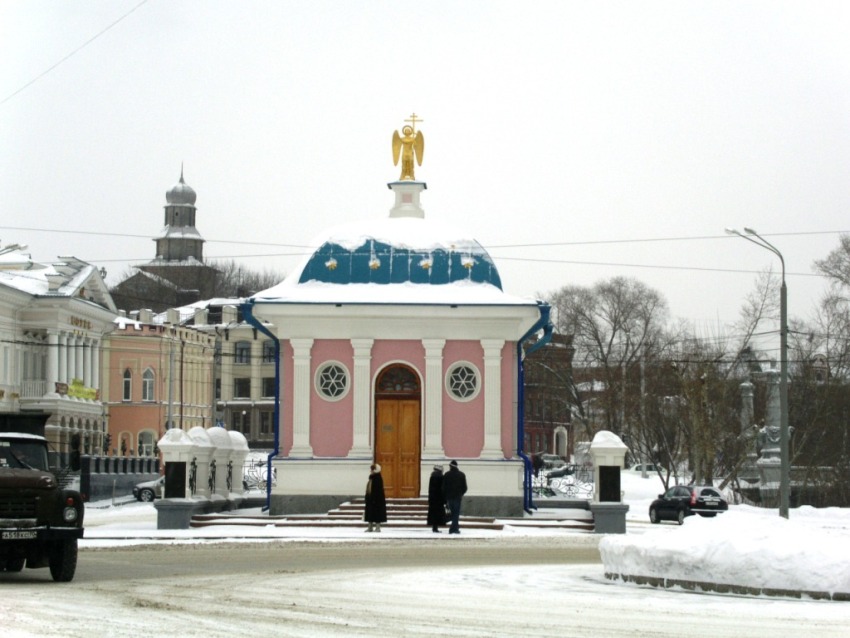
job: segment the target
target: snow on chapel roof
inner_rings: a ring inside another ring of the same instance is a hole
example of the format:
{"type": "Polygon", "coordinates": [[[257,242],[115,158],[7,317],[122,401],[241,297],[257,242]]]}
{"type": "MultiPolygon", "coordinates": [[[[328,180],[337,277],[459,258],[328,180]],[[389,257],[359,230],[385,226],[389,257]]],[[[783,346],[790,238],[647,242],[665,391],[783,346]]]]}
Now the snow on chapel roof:
{"type": "Polygon", "coordinates": [[[426,219],[419,198],[427,186],[413,177],[413,159],[421,163],[425,142],[421,131],[414,131],[416,116],[411,117],[412,126],[403,127],[404,136],[394,133],[393,144],[395,164],[401,158],[402,172],[400,180],[387,185],[395,194],[395,203],[387,218],[344,224],[331,229],[313,240],[314,251],[280,284],[257,294],[252,298],[258,303],[350,303],[536,305],[536,301],[504,294],[496,265],[487,252],[471,235],[451,226],[426,219]]]}

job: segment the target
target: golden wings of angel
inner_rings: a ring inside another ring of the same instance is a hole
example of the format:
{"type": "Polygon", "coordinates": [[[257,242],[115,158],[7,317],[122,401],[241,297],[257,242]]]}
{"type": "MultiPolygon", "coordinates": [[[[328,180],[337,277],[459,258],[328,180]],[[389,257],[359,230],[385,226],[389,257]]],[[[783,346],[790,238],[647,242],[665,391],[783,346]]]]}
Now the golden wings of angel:
{"type": "Polygon", "coordinates": [[[401,136],[398,131],[394,131],[392,143],[394,165],[397,165],[401,158],[401,173],[400,180],[414,180],[414,156],[417,163],[421,166],[424,153],[424,137],[421,131],[414,132],[413,126],[407,125],[402,128],[401,136]]]}

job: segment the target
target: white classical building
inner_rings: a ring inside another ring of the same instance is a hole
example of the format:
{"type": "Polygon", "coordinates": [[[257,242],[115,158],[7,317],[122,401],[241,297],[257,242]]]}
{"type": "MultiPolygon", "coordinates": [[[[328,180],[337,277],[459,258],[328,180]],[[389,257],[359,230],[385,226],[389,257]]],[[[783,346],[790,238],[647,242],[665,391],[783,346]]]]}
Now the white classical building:
{"type": "Polygon", "coordinates": [[[74,451],[86,454],[102,450],[106,421],[100,397],[101,378],[100,371],[103,338],[112,328],[116,310],[100,271],[94,266],[73,257],[61,257],[52,264],[35,263],[20,245],[0,247],[0,422],[4,428],[44,432],[53,447],[53,463],[66,464],[74,451]]]}

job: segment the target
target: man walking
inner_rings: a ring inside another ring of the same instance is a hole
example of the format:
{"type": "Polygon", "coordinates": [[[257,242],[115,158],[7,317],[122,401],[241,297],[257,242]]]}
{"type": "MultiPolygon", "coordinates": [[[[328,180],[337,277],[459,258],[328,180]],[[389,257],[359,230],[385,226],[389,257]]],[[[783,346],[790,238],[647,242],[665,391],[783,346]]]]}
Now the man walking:
{"type": "Polygon", "coordinates": [[[467,486],[465,474],[458,469],[458,464],[456,460],[452,460],[449,467],[449,471],[444,475],[442,487],[443,495],[449,508],[451,519],[449,534],[459,534],[459,519],[461,508],[462,497],[467,492],[467,486]]]}

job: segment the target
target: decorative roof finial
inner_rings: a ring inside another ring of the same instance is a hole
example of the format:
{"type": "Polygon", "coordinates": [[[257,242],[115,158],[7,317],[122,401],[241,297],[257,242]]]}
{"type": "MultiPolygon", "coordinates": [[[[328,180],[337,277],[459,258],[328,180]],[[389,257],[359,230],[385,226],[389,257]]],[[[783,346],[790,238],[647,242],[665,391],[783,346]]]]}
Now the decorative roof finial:
{"type": "Polygon", "coordinates": [[[424,137],[421,131],[415,131],[416,121],[423,122],[414,114],[404,121],[411,123],[402,127],[402,135],[396,130],[393,135],[392,145],[394,165],[398,164],[401,157],[401,173],[400,180],[415,180],[414,173],[414,157],[421,167],[424,153],[424,137]]]}

